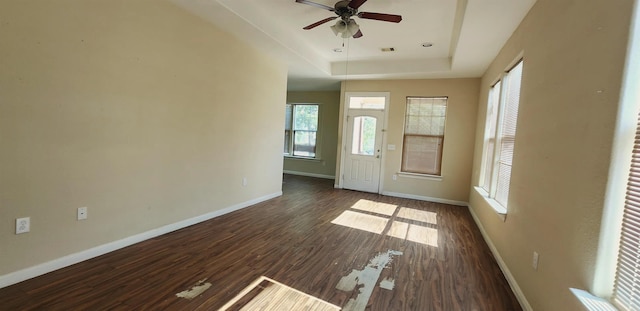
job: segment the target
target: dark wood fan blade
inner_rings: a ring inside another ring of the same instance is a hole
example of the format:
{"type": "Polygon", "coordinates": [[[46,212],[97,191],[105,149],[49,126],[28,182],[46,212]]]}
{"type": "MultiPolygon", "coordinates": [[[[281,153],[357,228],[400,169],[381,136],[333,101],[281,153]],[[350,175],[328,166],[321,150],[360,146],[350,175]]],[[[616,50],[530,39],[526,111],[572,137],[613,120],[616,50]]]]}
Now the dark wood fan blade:
{"type": "Polygon", "coordinates": [[[337,16],[335,17],[330,17],[317,22],[309,25],[303,28],[305,30],[309,30],[325,23],[335,19],[338,18],[337,16]]]}
{"type": "Polygon", "coordinates": [[[336,10],[332,7],[310,1],[304,0],[296,0],[296,3],[300,3],[309,5],[313,6],[330,11],[334,11],[336,10]]]}
{"type": "Polygon", "coordinates": [[[363,32],[362,34],[361,30],[358,30],[353,36],[353,38],[359,38],[363,36],[363,32]]]}
{"type": "Polygon", "coordinates": [[[350,7],[354,9],[357,9],[367,1],[368,0],[351,0],[348,5],[350,7]]]}
{"type": "Polygon", "coordinates": [[[357,14],[358,17],[366,19],[370,19],[384,21],[398,23],[402,20],[402,16],[398,15],[389,14],[381,13],[365,12],[361,12],[357,14]]]}

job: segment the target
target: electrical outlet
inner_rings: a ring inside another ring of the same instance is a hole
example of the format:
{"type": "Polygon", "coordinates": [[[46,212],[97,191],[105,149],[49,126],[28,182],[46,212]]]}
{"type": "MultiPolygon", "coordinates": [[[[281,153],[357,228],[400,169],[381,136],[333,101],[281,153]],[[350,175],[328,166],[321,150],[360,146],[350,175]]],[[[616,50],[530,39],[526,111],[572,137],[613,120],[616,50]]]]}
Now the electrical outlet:
{"type": "Polygon", "coordinates": [[[87,207],[81,207],[77,209],[77,220],[83,220],[87,219],[88,215],[88,212],[87,207]]]}
{"type": "Polygon", "coordinates": [[[539,254],[538,253],[534,251],[533,254],[532,265],[533,269],[537,271],[538,267],[539,258],[539,254]]]}
{"type": "Polygon", "coordinates": [[[242,181],[242,185],[245,186],[247,186],[248,182],[246,177],[243,177],[242,181]]]}
{"type": "Polygon", "coordinates": [[[392,178],[394,181],[397,180],[397,174],[393,174],[392,177],[392,178]]]}
{"type": "Polygon", "coordinates": [[[20,218],[16,219],[16,234],[26,233],[30,231],[30,217],[26,217],[24,218],[20,218]]]}

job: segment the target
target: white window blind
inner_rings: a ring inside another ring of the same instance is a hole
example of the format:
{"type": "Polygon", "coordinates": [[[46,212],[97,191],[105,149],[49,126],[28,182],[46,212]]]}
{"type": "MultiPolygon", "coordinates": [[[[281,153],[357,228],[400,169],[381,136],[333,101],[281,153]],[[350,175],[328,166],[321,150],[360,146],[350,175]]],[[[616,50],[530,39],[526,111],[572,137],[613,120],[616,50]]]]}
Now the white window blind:
{"type": "Polygon", "coordinates": [[[628,181],[623,220],[622,229],[614,289],[614,294],[613,298],[615,302],[630,310],[640,310],[640,119],[639,119],[632,156],[632,162],[628,181]]]}
{"type": "Polygon", "coordinates": [[[486,135],[485,140],[484,159],[482,167],[483,167],[483,174],[481,186],[488,194],[491,188],[491,183],[493,179],[493,170],[492,170],[494,159],[496,136],[497,123],[498,109],[500,101],[501,81],[499,81],[489,90],[489,102],[487,110],[487,120],[485,130],[486,135]]]}
{"type": "Polygon", "coordinates": [[[407,101],[405,127],[403,145],[403,153],[401,171],[405,172],[422,174],[441,175],[441,166],[445,124],[447,99],[446,97],[429,98],[419,97],[408,97],[407,101]]]}
{"type": "Polygon", "coordinates": [[[285,118],[285,127],[284,148],[284,154],[291,154],[291,143],[292,135],[291,137],[292,125],[293,121],[292,120],[293,114],[292,109],[293,111],[293,105],[289,104],[286,105],[285,118]]]}
{"type": "Polygon", "coordinates": [[[285,133],[284,154],[303,157],[316,157],[316,144],[318,127],[319,111],[319,105],[315,104],[287,104],[285,114],[285,133]]]}
{"type": "Polygon", "coordinates": [[[506,208],[509,194],[511,172],[517,120],[519,104],[522,70],[522,62],[519,62],[505,77],[505,88],[503,96],[505,101],[503,113],[500,120],[501,126],[499,137],[499,154],[497,166],[497,174],[495,200],[506,208]]]}
{"type": "Polygon", "coordinates": [[[481,176],[478,185],[484,190],[494,206],[501,213],[506,213],[510,189],[511,175],[517,123],[520,98],[521,81],[523,68],[523,61],[519,61],[516,65],[503,75],[502,79],[495,84],[489,91],[485,130],[484,149],[481,176]]]}

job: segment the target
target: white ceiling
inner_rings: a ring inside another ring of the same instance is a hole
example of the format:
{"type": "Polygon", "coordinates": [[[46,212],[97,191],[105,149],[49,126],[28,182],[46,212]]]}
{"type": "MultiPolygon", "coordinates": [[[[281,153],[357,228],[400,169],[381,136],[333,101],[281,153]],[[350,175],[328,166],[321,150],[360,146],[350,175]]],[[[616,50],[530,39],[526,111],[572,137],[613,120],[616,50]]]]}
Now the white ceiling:
{"type": "MultiPolygon", "coordinates": [[[[293,0],[170,0],[175,4],[203,18],[263,51],[285,62],[289,66],[288,90],[318,90],[339,89],[339,81],[346,79],[392,79],[477,77],[481,76],[536,0],[369,0],[360,7],[359,11],[402,15],[403,19],[399,24],[380,21],[355,18],[364,36],[357,39],[343,39],[334,35],[330,28],[336,21],[329,22],[310,30],[302,30],[303,27],[325,18],[335,16],[332,12],[308,5],[297,3],[293,0]],[[433,42],[433,47],[427,48],[421,47],[424,42],[433,42]],[[395,52],[382,52],[381,48],[394,48],[395,52]],[[338,53],[333,50],[342,47],[344,52],[338,53]]],[[[314,2],[333,7],[336,0],[315,0],[314,2]]]]}

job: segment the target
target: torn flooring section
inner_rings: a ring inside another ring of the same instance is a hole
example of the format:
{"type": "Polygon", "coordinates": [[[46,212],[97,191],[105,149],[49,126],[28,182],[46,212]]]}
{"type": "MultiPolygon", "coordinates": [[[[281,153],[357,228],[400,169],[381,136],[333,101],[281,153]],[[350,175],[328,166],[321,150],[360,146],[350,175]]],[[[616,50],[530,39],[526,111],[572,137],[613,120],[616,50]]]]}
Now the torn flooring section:
{"type": "MultiPolygon", "coordinates": [[[[394,256],[403,255],[400,251],[389,250],[385,253],[381,253],[370,260],[368,265],[362,270],[352,270],[350,274],[342,278],[336,286],[336,289],[348,292],[358,289],[358,293],[355,298],[351,298],[343,308],[343,311],[361,311],[365,309],[376,284],[381,274],[383,269],[387,267],[392,260],[394,256]]],[[[388,289],[393,289],[394,280],[386,279],[381,283],[381,287],[388,289]]]]}
{"type": "Polygon", "coordinates": [[[199,281],[193,286],[189,289],[176,294],[176,296],[181,298],[192,299],[200,295],[205,291],[211,287],[213,285],[210,283],[205,283],[206,279],[204,279],[199,281]]]}

